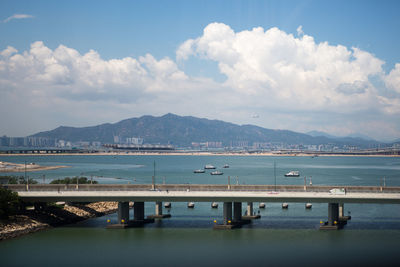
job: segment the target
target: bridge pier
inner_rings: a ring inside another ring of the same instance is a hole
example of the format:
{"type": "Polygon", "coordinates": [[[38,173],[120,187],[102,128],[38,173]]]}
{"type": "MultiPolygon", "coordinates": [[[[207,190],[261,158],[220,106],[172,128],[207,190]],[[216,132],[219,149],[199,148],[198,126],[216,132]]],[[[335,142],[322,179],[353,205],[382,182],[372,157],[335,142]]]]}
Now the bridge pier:
{"type": "Polygon", "coordinates": [[[350,214],[349,216],[345,216],[344,213],[344,203],[340,203],[339,206],[339,221],[343,223],[343,222],[346,223],[347,223],[347,221],[351,219],[351,218],[350,214]]]}
{"type": "Polygon", "coordinates": [[[224,221],[224,225],[226,225],[231,224],[232,220],[232,202],[224,202],[223,205],[223,211],[224,221]]]}
{"type": "MultiPolygon", "coordinates": [[[[339,203],[328,203],[328,221],[321,225],[320,228],[322,230],[335,230],[339,229],[343,227],[343,225],[347,223],[347,221],[340,221],[340,212],[339,203]]],[[[343,212],[343,203],[341,211],[343,212]]]]}
{"type": "MultiPolygon", "coordinates": [[[[237,221],[232,221],[232,202],[224,202],[223,205],[223,214],[224,218],[223,220],[223,224],[216,224],[214,225],[214,229],[231,229],[241,227],[241,223],[237,221]]],[[[235,202],[234,205],[234,219],[237,220],[237,219],[241,220],[241,202],[235,202]],[[239,209],[239,205],[240,203],[240,207],[239,209]]]]}
{"type": "Polygon", "coordinates": [[[240,202],[234,202],[233,205],[233,222],[236,223],[241,223],[242,219],[242,203],[240,202]]]}
{"type": "Polygon", "coordinates": [[[146,223],[149,223],[154,222],[154,219],[145,219],[144,216],[144,202],[135,202],[134,205],[134,216],[133,220],[129,220],[129,202],[118,202],[118,223],[116,224],[111,224],[106,227],[109,229],[121,229],[129,227],[135,227],[142,226],[146,223]]]}
{"type": "Polygon", "coordinates": [[[162,207],[163,207],[162,202],[156,202],[155,205],[155,213],[156,214],[147,216],[148,219],[159,219],[168,218],[172,216],[169,214],[163,214],[162,207]]]}
{"type": "Polygon", "coordinates": [[[254,212],[253,206],[253,202],[247,202],[247,204],[246,215],[242,216],[242,219],[245,220],[258,219],[262,217],[259,214],[255,215],[254,212]]]}
{"type": "Polygon", "coordinates": [[[128,224],[129,218],[129,202],[118,202],[118,223],[121,224],[128,224]]]}

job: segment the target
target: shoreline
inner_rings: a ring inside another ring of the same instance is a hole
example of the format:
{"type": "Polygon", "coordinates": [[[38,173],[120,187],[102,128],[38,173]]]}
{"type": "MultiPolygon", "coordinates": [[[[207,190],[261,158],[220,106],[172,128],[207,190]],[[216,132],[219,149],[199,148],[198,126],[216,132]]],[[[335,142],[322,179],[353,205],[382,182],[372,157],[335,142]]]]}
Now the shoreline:
{"type": "Polygon", "coordinates": [[[6,162],[0,162],[0,173],[20,172],[32,172],[36,171],[53,170],[61,168],[66,168],[70,166],[41,166],[33,163],[25,164],[21,164],[6,162]]]}
{"type": "Polygon", "coordinates": [[[0,241],[16,238],[22,236],[39,231],[61,226],[72,224],[92,218],[99,217],[116,212],[118,208],[118,202],[94,202],[86,205],[78,204],[66,205],[62,208],[50,206],[41,211],[29,210],[24,211],[10,217],[6,220],[0,222],[0,241]]]}
{"type": "MultiPolygon", "coordinates": [[[[281,153],[263,152],[259,153],[237,152],[238,153],[232,152],[138,152],[122,151],[120,152],[108,152],[86,153],[65,153],[43,154],[0,154],[0,158],[2,156],[8,157],[15,156],[133,156],[131,155],[138,156],[256,156],[289,157],[400,157],[400,155],[392,154],[394,155],[378,154],[347,154],[337,153],[339,154],[331,153],[327,154],[323,153],[281,153]]],[[[40,169],[41,170],[48,170],[60,168],[65,168],[69,166],[51,166],[45,167],[41,166],[41,168],[49,168],[47,169],[40,169]]],[[[0,168],[0,172],[5,172],[7,171],[2,171],[0,168]]],[[[39,170],[39,169],[31,170],[32,171],[39,170]]]]}

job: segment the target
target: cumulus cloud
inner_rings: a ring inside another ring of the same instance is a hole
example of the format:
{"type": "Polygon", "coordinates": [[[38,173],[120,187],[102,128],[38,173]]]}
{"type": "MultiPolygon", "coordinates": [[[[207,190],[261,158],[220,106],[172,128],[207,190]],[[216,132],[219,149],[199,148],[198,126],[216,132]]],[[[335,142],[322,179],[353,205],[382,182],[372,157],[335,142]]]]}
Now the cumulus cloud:
{"type": "Polygon", "coordinates": [[[348,48],[341,45],[331,45],[326,42],[316,43],[313,37],[304,34],[300,26],[297,31],[301,37],[297,38],[277,28],[273,28],[266,30],[260,27],[245,31],[235,33],[229,26],[221,23],[212,23],[205,28],[202,36],[195,39],[190,39],[183,43],[177,52],[178,58],[185,59],[192,55],[216,61],[220,70],[227,78],[225,85],[231,88],[239,95],[252,97],[251,104],[259,106],[268,105],[277,107],[285,103],[288,107],[297,110],[333,110],[338,108],[348,110],[364,108],[369,109],[368,105],[380,100],[369,80],[371,76],[384,76],[382,66],[384,62],[368,52],[357,48],[348,48]]]}
{"type": "Polygon", "coordinates": [[[395,66],[395,67],[385,78],[385,83],[387,87],[398,93],[400,93],[400,65],[398,62],[395,66]]]}
{"type": "Polygon", "coordinates": [[[9,17],[2,21],[5,23],[6,23],[12,20],[19,19],[23,19],[34,18],[34,16],[27,14],[15,14],[9,17]]]}
{"type": "Polygon", "coordinates": [[[202,36],[184,41],[176,51],[177,61],[184,61],[190,58],[215,61],[221,74],[227,79],[219,83],[208,77],[190,76],[169,57],[157,59],[150,53],[136,58],[128,57],[117,59],[104,60],[98,52],[91,50],[83,54],[72,48],[61,45],[52,50],[41,41],[32,43],[29,50],[21,52],[10,46],[0,52],[0,104],[12,110],[26,105],[31,113],[46,114],[46,110],[55,110],[58,117],[68,117],[69,121],[79,121],[83,124],[94,124],[94,118],[104,121],[116,121],[123,118],[148,114],[159,115],[169,112],[174,112],[179,114],[221,119],[237,123],[247,123],[252,114],[257,114],[257,124],[270,128],[283,128],[300,131],[333,129],[331,133],[340,135],[346,129],[353,127],[355,132],[364,132],[372,136],[383,136],[386,132],[393,136],[400,133],[398,118],[400,114],[400,63],[387,74],[382,70],[383,61],[370,53],[355,47],[348,48],[342,45],[332,45],[327,42],[317,43],[312,36],[303,33],[302,27],[297,28],[297,37],[276,28],[264,29],[260,27],[238,32],[223,23],[212,23],[205,27],[202,36]],[[379,79],[387,88],[377,88],[370,78],[379,79]],[[385,133],[370,125],[380,125],[385,133]]]}

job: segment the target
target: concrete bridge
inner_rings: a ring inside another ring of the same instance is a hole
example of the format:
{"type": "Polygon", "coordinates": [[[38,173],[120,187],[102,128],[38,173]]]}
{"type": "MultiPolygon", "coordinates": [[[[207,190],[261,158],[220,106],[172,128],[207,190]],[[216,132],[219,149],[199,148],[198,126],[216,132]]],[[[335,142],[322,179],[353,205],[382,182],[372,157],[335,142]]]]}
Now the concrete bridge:
{"type": "Polygon", "coordinates": [[[140,225],[152,221],[156,218],[162,218],[166,216],[162,214],[162,202],[223,202],[223,209],[224,221],[222,225],[215,225],[215,228],[232,229],[258,217],[253,215],[253,202],[284,202],[315,203],[328,203],[328,221],[322,225],[320,229],[337,229],[344,225],[349,218],[344,215],[344,203],[368,203],[391,204],[400,204],[400,187],[348,186],[316,186],[270,185],[204,185],[182,184],[168,184],[156,185],[152,184],[130,185],[106,185],[102,184],[86,185],[57,185],[5,185],[10,189],[18,193],[25,202],[38,202],[42,203],[59,201],[78,202],[115,201],[119,202],[118,211],[118,224],[110,227],[121,228],[140,225]],[[146,219],[144,215],[144,202],[156,202],[155,215],[150,216],[146,219]],[[134,220],[129,219],[129,201],[134,201],[134,220]],[[247,202],[247,216],[242,216],[242,202],[247,202]]]}

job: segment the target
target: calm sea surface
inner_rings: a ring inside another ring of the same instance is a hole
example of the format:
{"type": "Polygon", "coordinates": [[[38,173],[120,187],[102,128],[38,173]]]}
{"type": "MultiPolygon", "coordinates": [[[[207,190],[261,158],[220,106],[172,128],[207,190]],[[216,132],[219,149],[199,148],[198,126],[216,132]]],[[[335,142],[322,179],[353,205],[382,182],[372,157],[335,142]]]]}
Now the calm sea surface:
{"type": "MultiPolygon", "coordinates": [[[[222,207],[212,210],[209,203],[196,203],[195,209],[187,209],[186,203],[172,203],[172,208],[162,212],[173,214],[171,218],[147,225],[143,228],[116,230],[105,230],[107,218],[116,221],[116,213],[77,224],[44,231],[15,239],[0,242],[1,266],[69,266],[73,265],[120,266],[236,266],[260,265],[281,266],[291,265],[308,266],[354,265],[359,266],[397,266],[400,261],[400,205],[345,204],[345,214],[350,213],[352,218],[342,231],[318,231],[320,220],[327,220],[327,204],[314,203],[311,210],[306,210],[303,203],[289,203],[289,210],[281,210],[281,203],[267,203],[266,209],[259,210],[262,218],[240,229],[229,231],[212,231],[213,219],[222,220],[222,207]]],[[[231,183],[248,184],[275,184],[274,161],[276,165],[276,183],[302,185],[305,177],[315,185],[380,185],[385,177],[386,186],[400,186],[400,158],[358,157],[320,157],[198,156],[48,156],[1,156],[0,160],[17,163],[32,162],[42,165],[66,165],[70,168],[28,173],[29,177],[45,183],[57,178],[80,176],[92,177],[100,183],[138,184],[150,183],[155,169],[157,183],[220,184],[226,184],[230,175],[231,183]],[[212,176],[208,173],[195,175],[192,170],[201,168],[207,164],[213,164],[225,173],[221,176],[212,176]],[[284,174],[292,170],[299,170],[301,178],[285,178],[284,174]],[[229,164],[230,169],[222,169],[223,164],[229,164]]],[[[154,214],[154,203],[146,203],[146,214],[154,214]]],[[[258,213],[258,203],[254,204],[258,213]]]]}

